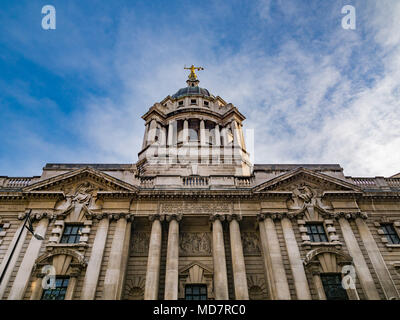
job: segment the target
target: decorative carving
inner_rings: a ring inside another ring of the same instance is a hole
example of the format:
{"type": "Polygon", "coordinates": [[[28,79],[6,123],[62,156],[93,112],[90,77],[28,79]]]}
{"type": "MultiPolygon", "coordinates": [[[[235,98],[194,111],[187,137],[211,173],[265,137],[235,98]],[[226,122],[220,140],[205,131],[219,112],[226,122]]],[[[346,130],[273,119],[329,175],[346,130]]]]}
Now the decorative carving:
{"type": "Polygon", "coordinates": [[[230,203],[226,202],[218,202],[214,201],[210,202],[198,202],[200,203],[193,202],[171,201],[161,203],[161,213],[165,214],[176,213],[178,212],[184,214],[212,214],[215,212],[225,213],[226,214],[231,212],[231,207],[230,203]]]}
{"type": "Polygon", "coordinates": [[[126,299],[131,300],[144,300],[144,296],[145,278],[140,276],[136,276],[132,279],[127,281],[125,292],[126,299]]]}
{"type": "Polygon", "coordinates": [[[149,245],[150,233],[148,232],[135,232],[133,235],[131,242],[130,255],[133,256],[146,256],[148,255],[149,245]]]}
{"type": "Polygon", "coordinates": [[[292,186],[292,197],[287,203],[288,208],[295,211],[289,213],[294,217],[300,218],[304,217],[308,220],[314,221],[319,220],[322,218],[320,216],[329,218],[333,216],[333,212],[327,211],[332,209],[331,205],[327,205],[323,203],[322,198],[322,190],[315,188],[313,188],[303,183],[292,186]]]}
{"type": "Polygon", "coordinates": [[[358,212],[339,212],[335,214],[335,218],[338,219],[343,218],[349,220],[353,219],[355,220],[357,218],[366,219],[368,218],[368,214],[364,212],[356,211],[358,212]]]}
{"type": "Polygon", "coordinates": [[[263,276],[261,275],[251,275],[247,277],[247,281],[249,290],[249,296],[250,300],[266,300],[268,295],[265,281],[263,276]]]}
{"type": "Polygon", "coordinates": [[[244,255],[258,255],[261,253],[260,248],[260,243],[258,235],[256,232],[241,232],[241,236],[243,248],[243,251],[244,255]]]}
{"type": "Polygon", "coordinates": [[[211,254],[211,240],[210,233],[205,232],[201,233],[192,233],[182,232],[180,235],[180,256],[202,256],[211,254]]]}

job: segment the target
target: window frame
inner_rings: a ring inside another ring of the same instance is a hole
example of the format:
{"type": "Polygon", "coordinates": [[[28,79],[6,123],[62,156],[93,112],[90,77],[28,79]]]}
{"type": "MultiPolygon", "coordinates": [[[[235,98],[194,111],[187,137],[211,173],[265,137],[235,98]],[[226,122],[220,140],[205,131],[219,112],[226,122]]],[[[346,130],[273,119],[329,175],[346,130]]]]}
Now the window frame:
{"type": "Polygon", "coordinates": [[[305,225],[307,230],[307,234],[309,237],[311,243],[324,243],[329,242],[328,234],[324,224],[323,222],[315,221],[309,221],[305,223],[305,225]],[[316,226],[317,228],[317,232],[315,233],[308,227],[310,226],[316,226]],[[317,236],[319,240],[319,241],[314,240],[317,236]],[[322,229],[322,231],[318,229],[319,225],[322,229]]]}
{"type": "Polygon", "coordinates": [[[70,283],[70,277],[68,276],[56,276],[56,288],[52,289],[51,288],[47,289],[43,289],[40,300],[45,300],[49,301],[54,300],[65,300],[66,295],[68,290],[68,287],[70,283]],[[51,294],[49,295],[53,295],[55,294],[56,299],[43,299],[46,294],[47,293],[51,294]],[[62,282],[62,284],[59,288],[57,285],[57,280],[61,280],[62,282]],[[63,292],[62,297],[62,299],[57,299],[60,295],[61,292],[63,292]],[[67,280],[66,285],[65,282],[64,284],[65,280],[67,280]]]}
{"type": "Polygon", "coordinates": [[[385,236],[388,241],[388,244],[391,245],[400,245],[400,237],[394,225],[394,223],[386,222],[380,224],[381,230],[383,231],[383,235],[385,236]],[[387,228],[388,226],[392,229],[391,232],[388,232],[387,228]],[[394,237],[396,240],[396,242],[394,241],[393,240],[394,237]]]}
{"type": "Polygon", "coordinates": [[[208,300],[208,289],[206,284],[198,283],[200,284],[186,284],[184,288],[184,300],[191,301],[203,301],[208,300]],[[193,293],[193,288],[198,288],[199,293],[193,293]],[[191,293],[189,293],[187,292],[189,288],[191,289],[191,293]],[[190,295],[191,299],[187,299],[190,295]],[[192,299],[195,297],[196,297],[196,299],[192,299]]]}
{"type": "Polygon", "coordinates": [[[67,244],[71,245],[72,244],[78,244],[80,243],[80,239],[83,235],[82,231],[84,228],[85,227],[83,223],[65,223],[60,238],[59,243],[62,244],[66,245],[67,244]],[[65,234],[66,231],[68,227],[74,228],[72,227],[78,227],[78,233],[69,234],[65,234]],[[79,234],[79,239],[75,238],[75,242],[70,242],[69,239],[71,237],[77,237],[79,234]],[[67,241],[63,241],[64,236],[65,237],[69,237],[67,241]]]}
{"type": "Polygon", "coordinates": [[[342,285],[342,274],[340,273],[335,273],[329,272],[331,273],[321,273],[320,276],[321,281],[324,291],[325,295],[327,300],[336,300],[341,301],[350,300],[349,295],[347,291],[342,285]],[[343,297],[345,297],[345,299],[337,299],[328,297],[326,285],[330,285],[325,282],[324,283],[324,279],[328,278],[329,276],[333,277],[334,276],[337,278],[335,279],[339,279],[339,284],[338,282],[340,288],[343,292],[343,297]]]}

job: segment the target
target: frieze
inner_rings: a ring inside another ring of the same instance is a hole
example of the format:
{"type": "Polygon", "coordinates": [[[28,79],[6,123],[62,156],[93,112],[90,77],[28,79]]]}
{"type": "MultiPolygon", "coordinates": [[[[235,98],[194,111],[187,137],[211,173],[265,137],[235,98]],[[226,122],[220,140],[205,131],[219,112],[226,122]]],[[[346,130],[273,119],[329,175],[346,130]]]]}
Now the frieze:
{"type": "Polygon", "coordinates": [[[227,202],[197,202],[171,201],[167,202],[161,203],[161,213],[165,214],[169,214],[178,212],[182,214],[212,214],[216,212],[225,213],[231,213],[231,204],[227,202]]]}

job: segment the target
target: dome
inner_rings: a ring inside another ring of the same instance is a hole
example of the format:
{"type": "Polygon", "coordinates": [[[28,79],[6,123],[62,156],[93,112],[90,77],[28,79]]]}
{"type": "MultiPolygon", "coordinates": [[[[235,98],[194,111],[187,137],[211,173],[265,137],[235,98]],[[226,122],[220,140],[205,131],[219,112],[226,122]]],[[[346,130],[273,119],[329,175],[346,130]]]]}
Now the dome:
{"type": "Polygon", "coordinates": [[[188,96],[192,96],[199,95],[203,96],[210,97],[212,96],[207,89],[196,86],[187,86],[189,87],[182,88],[177,91],[173,96],[172,94],[172,98],[176,99],[181,97],[188,96]]]}

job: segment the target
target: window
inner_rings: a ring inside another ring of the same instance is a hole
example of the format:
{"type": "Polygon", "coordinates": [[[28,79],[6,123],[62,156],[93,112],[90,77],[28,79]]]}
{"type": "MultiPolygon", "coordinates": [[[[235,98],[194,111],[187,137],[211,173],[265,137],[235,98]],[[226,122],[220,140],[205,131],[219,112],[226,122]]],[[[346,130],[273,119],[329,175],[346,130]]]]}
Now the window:
{"type": "Polygon", "coordinates": [[[310,241],[313,242],[327,242],[328,240],[325,232],[324,227],[322,223],[308,223],[306,224],[307,230],[307,234],[310,238],[310,241]]]}
{"type": "Polygon", "coordinates": [[[67,225],[69,224],[66,224],[64,230],[63,235],[62,235],[60,243],[79,243],[80,237],[82,233],[83,225],[73,224],[67,225]]]}
{"type": "Polygon", "coordinates": [[[386,223],[381,225],[382,227],[382,229],[385,235],[388,240],[389,244],[400,244],[400,240],[399,236],[396,231],[392,223],[386,223]]]}
{"type": "Polygon", "coordinates": [[[183,101],[179,101],[178,104],[178,106],[183,106],[183,101]]]}
{"type": "Polygon", "coordinates": [[[185,288],[185,299],[188,300],[207,300],[207,286],[205,285],[186,285],[185,288]]]}
{"type": "Polygon", "coordinates": [[[69,277],[56,277],[55,283],[56,287],[53,289],[47,289],[43,290],[43,294],[42,295],[41,300],[64,300],[68,285],[69,281],[69,277]]]}
{"type": "Polygon", "coordinates": [[[323,286],[327,300],[348,300],[347,292],[346,291],[343,287],[341,282],[342,282],[341,274],[339,273],[333,273],[331,274],[322,274],[320,275],[323,286]]]}
{"type": "Polygon", "coordinates": [[[208,101],[204,101],[204,106],[209,106],[209,102],[208,101]]]}
{"type": "Polygon", "coordinates": [[[0,224],[0,232],[4,231],[3,230],[3,224],[0,224]]]}
{"type": "Polygon", "coordinates": [[[197,104],[197,103],[196,99],[191,99],[191,104],[194,105],[192,104],[197,104]]]}

